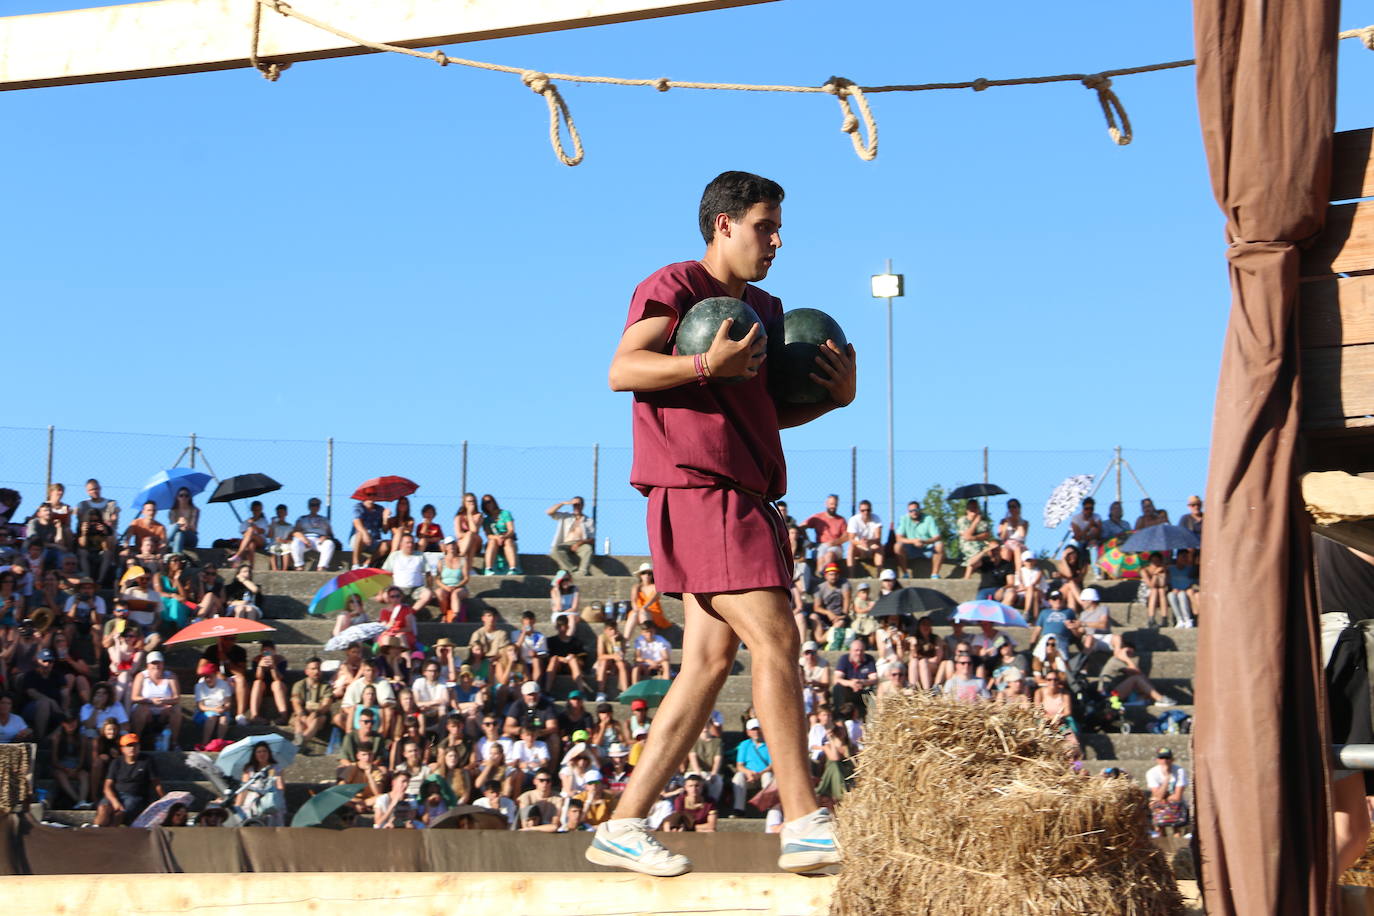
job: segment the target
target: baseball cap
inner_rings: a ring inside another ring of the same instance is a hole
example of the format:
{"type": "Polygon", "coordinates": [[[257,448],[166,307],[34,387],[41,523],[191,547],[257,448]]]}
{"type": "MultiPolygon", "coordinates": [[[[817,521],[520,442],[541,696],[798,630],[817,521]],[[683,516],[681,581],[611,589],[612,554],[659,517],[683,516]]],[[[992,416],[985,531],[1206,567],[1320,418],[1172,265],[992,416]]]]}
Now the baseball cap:
{"type": "Polygon", "coordinates": [[[822,571],[827,572],[833,569],[840,572],[840,566],[836,563],[832,562],[825,565],[822,571]]]}
{"type": "Polygon", "coordinates": [[[611,757],[627,757],[630,751],[622,743],[614,742],[608,749],[607,754],[611,757]]]}
{"type": "Polygon", "coordinates": [[[136,734],[128,733],[120,737],[119,742],[118,742],[120,746],[137,745],[139,744],[139,738],[136,734]]]}
{"type": "Polygon", "coordinates": [[[55,660],[55,654],[49,649],[43,649],[38,652],[37,657],[37,661],[46,661],[50,662],[55,660]]]}
{"type": "Polygon", "coordinates": [[[442,539],[441,544],[446,545],[456,543],[456,539],[452,536],[447,536],[442,539]]]}
{"type": "Polygon", "coordinates": [[[584,693],[579,689],[575,689],[570,691],[568,695],[568,699],[577,698],[582,698],[584,693]]]}
{"type": "Polygon", "coordinates": [[[570,739],[574,744],[588,741],[590,737],[589,732],[585,729],[578,729],[571,732],[570,739]]]}
{"type": "Polygon", "coordinates": [[[534,681],[530,680],[524,682],[521,686],[520,690],[523,695],[531,695],[539,693],[539,685],[534,681]]]}
{"type": "Polygon", "coordinates": [[[217,669],[216,665],[212,662],[205,660],[198,665],[197,672],[199,676],[206,676],[215,673],[217,669]]]}
{"type": "Polygon", "coordinates": [[[1155,753],[1156,758],[1160,758],[1173,759],[1173,751],[1167,747],[1161,747],[1157,749],[1156,754],[1155,753]]]}
{"type": "Polygon", "coordinates": [[[870,583],[865,582],[858,584],[857,590],[862,591],[870,591],[870,583]]]}
{"type": "Polygon", "coordinates": [[[455,645],[451,639],[447,637],[442,637],[436,641],[435,648],[442,647],[454,647],[455,645]]]}
{"type": "Polygon", "coordinates": [[[636,738],[647,734],[649,730],[648,726],[644,724],[636,724],[632,730],[632,737],[636,738]]]}
{"type": "Polygon", "coordinates": [[[889,580],[895,580],[898,578],[895,570],[891,569],[884,569],[880,574],[879,578],[884,581],[889,580]]]}
{"type": "Polygon", "coordinates": [[[146,659],[146,663],[161,662],[165,661],[162,653],[158,651],[154,651],[147,654],[146,659]]]}
{"type": "Polygon", "coordinates": [[[584,783],[599,782],[604,781],[603,776],[599,769],[595,769],[594,768],[586,771],[584,775],[584,783]]]}
{"type": "Polygon", "coordinates": [[[809,640],[803,644],[802,648],[803,652],[814,651],[819,651],[819,644],[813,640],[809,640]]]}
{"type": "Polygon", "coordinates": [[[553,578],[553,582],[556,583],[568,578],[570,574],[565,570],[559,570],[553,578]]]}
{"type": "Polygon", "coordinates": [[[1049,593],[1048,597],[1052,599],[1058,598],[1062,599],[1063,597],[1062,592],[1058,590],[1054,590],[1049,593]]]}
{"type": "Polygon", "coordinates": [[[746,721],[745,726],[746,730],[760,728],[760,721],[756,718],[752,718],[746,721]]]}
{"type": "Polygon", "coordinates": [[[638,710],[647,709],[647,701],[641,698],[636,698],[631,701],[630,705],[632,710],[638,710]]]}
{"type": "Polygon", "coordinates": [[[719,710],[713,710],[709,718],[709,721],[717,726],[723,727],[724,723],[724,718],[722,714],[719,710]]]}
{"type": "Polygon", "coordinates": [[[1031,550],[1027,550],[1022,553],[1021,560],[1022,563],[1029,561],[1038,562],[1038,558],[1031,550]]]}
{"type": "Polygon", "coordinates": [[[1096,588],[1090,587],[1083,590],[1080,594],[1080,600],[1098,603],[1102,600],[1099,592],[1096,588]]]}

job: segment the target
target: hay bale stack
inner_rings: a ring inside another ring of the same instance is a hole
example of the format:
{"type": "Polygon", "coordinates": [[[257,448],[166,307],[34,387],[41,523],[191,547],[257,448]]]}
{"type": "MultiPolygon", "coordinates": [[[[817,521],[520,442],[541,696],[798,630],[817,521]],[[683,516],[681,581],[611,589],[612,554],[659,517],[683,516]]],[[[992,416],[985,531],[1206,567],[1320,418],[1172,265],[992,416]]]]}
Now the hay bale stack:
{"type": "Polygon", "coordinates": [[[1064,741],[1031,709],[990,704],[965,704],[922,695],[888,697],[873,707],[865,731],[865,745],[856,762],[856,783],[837,808],[839,836],[847,858],[832,898],[831,916],[871,916],[875,914],[1093,914],[1097,916],[1160,916],[1183,913],[1182,899],[1165,858],[1147,839],[1147,802],[1133,782],[1075,774],[1064,741]]]}

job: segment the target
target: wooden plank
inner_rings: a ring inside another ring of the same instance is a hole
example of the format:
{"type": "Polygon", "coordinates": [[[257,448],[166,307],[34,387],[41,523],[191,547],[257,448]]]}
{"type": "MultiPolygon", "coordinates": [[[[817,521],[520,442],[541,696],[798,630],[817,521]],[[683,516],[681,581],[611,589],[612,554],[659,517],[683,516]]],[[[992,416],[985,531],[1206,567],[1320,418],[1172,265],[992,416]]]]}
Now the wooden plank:
{"type": "Polygon", "coordinates": [[[404,901],[404,911],[415,916],[461,913],[465,916],[507,916],[530,913],[556,913],[560,916],[590,916],[638,914],[788,916],[825,916],[836,878],[820,876],[691,873],[669,880],[630,873],[345,873],[244,873],[207,883],[205,874],[136,874],[4,877],[0,882],[7,908],[16,913],[48,914],[105,912],[122,914],[195,914],[199,916],[297,916],[304,913],[334,913],[365,908],[379,912],[394,909],[396,901],[404,901]]]}
{"type": "Polygon", "coordinates": [[[1360,130],[1337,132],[1333,139],[1332,161],[1331,200],[1350,200],[1374,196],[1374,127],[1360,130]]]}
{"type": "Polygon", "coordinates": [[[1313,245],[1302,256],[1301,275],[1305,277],[1319,277],[1333,274],[1374,269],[1374,201],[1368,202],[1334,205],[1328,208],[1325,227],[1313,245]]]}
{"type": "MultiPolygon", "coordinates": [[[[139,78],[248,67],[253,0],[156,0],[149,2],[0,18],[0,90],[139,78]]],[[[298,9],[309,16],[372,41],[417,48],[576,28],[742,6],[773,0],[457,0],[392,0],[362,3],[357,0],[299,0],[298,9]]],[[[260,59],[282,63],[374,53],[296,20],[264,10],[258,53],[260,59]]]]}
{"type": "Polygon", "coordinates": [[[1367,419],[1374,415],[1374,343],[1346,347],[1329,347],[1302,351],[1303,400],[1302,421],[1304,428],[1337,428],[1368,425],[1367,419]]]}
{"type": "Polygon", "coordinates": [[[1325,278],[1305,283],[1300,288],[1300,314],[1301,345],[1308,349],[1374,342],[1374,275],[1344,278],[1325,278]]]}

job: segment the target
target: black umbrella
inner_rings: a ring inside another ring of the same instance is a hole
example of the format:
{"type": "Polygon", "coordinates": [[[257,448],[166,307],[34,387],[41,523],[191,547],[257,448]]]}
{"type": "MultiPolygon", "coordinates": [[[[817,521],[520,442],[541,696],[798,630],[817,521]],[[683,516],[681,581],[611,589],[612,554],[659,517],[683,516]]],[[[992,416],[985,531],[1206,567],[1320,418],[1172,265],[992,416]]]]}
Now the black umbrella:
{"type": "Polygon", "coordinates": [[[226,502],[258,496],[281,489],[282,485],[265,474],[254,473],[235,476],[222,480],[210,498],[208,502],[226,502]]]}
{"type": "Polygon", "coordinates": [[[955,608],[957,603],[951,598],[938,590],[921,587],[906,587],[880,597],[869,612],[872,617],[879,618],[890,615],[917,616],[955,608]]]}
{"type": "Polygon", "coordinates": [[[949,493],[946,499],[966,499],[1006,494],[1005,490],[996,484],[986,483],[977,483],[959,487],[949,493]]]}

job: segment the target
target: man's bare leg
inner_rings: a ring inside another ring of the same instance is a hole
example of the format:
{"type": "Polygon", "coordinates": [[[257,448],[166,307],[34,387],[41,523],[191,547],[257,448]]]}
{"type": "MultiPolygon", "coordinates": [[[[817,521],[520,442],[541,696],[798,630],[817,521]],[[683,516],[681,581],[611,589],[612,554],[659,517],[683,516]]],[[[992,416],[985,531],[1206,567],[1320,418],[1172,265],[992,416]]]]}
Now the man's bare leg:
{"type": "Polygon", "coordinates": [[[731,669],[740,641],[727,623],[710,614],[695,595],[685,595],[683,601],[685,612],[682,665],[678,676],[654,716],[647,743],[616,807],[617,818],[641,818],[646,816],[662,790],[697,738],[731,669]]]}

